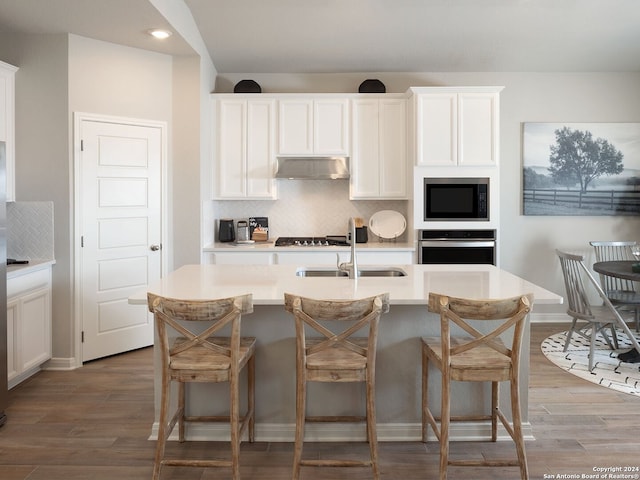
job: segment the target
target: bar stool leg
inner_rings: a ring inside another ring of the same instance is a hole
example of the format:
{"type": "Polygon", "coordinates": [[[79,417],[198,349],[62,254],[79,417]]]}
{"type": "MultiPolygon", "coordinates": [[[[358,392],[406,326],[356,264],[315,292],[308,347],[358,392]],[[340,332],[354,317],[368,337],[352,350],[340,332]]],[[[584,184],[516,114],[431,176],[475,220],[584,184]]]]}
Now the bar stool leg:
{"type": "Polygon", "coordinates": [[[519,396],[519,383],[517,378],[511,380],[510,384],[511,392],[512,416],[513,421],[514,439],[520,470],[521,480],[529,480],[528,468],[525,450],[521,421],[521,414],[519,396]]]}
{"type": "Polygon", "coordinates": [[[499,382],[492,382],[492,398],[491,403],[492,407],[491,416],[491,442],[497,442],[497,436],[499,400],[499,382]]]}
{"type": "Polygon", "coordinates": [[[446,372],[442,372],[442,387],[441,410],[440,437],[440,457],[439,476],[440,480],[446,480],[449,457],[449,435],[450,413],[450,384],[448,380],[446,372]]]}
{"type": "Polygon", "coordinates": [[[375,403],[375,382],[374,373],[367,372],[368,379],[366,383],[366,396],[367,403],[366,407],[367,431],[374,479],[379,480],[379,470],[378,460],[377,439],[376,414],[375,403]]]}
{"type": "Polygon", "coordinates": [[[298,378],[297,382],[296,391],[296,426],[293,469],[292,480],[299,480],[301,465],[304,435],[306,408],[306,380],[298,378]]]}
{"type": "Polygon", "coordinates": [[[429,359],[425,352],[426,347],[423,343],[422,350],[422,442],[426,443],[427,441],[428,421],[427,417],[428,399],[428,377],[429,379],[428,371],[429,359]]]}
{"type": "Polygon", "coordinates": [[[255,356],[251,356],[248,362],[248,387],[247,385],[248,393],[248,399],[247,403],[248,407],[248,411],[251,416],[249,420],[249,442],[252,443],[255,441],[255,356]]]}
{"type": "Polygon", "coordinates": [[[166,441],[168,434],[167,430],[168,426],[168,419],[170,404],[170,383],[163,379],[161,406],[160,412],[159,425],[156,448],[153,476],[153,480],[158,480],[160,477],[160,472],[164,456],[166,441]]]}
{"type": "Polygon", "coordinates": [[[240,480],[239,463],[240,449],[239,426],[239,384],[237,375],[237,371],[235,375],[232,373],[230,380],[230,416],[231,444],[232,466],[232,476],[233,480],[240,480]]]}

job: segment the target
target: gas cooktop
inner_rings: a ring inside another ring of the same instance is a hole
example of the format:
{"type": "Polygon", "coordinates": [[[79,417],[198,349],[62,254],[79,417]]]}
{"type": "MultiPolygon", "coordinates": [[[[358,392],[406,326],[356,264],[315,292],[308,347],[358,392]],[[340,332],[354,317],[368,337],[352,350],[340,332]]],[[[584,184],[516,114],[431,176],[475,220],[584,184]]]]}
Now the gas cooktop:
{"type": "Polygon", "coordinates": [[[298,246],[347,246],[346,236],[324,236],[322,237],[278,237],[275,242],[275,247],[298,246]]]}

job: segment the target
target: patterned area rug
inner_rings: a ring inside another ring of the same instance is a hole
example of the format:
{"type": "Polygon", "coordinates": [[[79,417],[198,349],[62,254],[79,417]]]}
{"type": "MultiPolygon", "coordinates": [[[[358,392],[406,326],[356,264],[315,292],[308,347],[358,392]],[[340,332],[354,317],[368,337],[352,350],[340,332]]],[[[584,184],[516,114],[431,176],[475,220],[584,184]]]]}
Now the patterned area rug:
{"type": "MultiPolygon", "coordinates": [[[[595,357],[593,371],[589,373],[588,366],[589,342],[585,339],[578,335],[573,335],[567,352],[563,352],[567,331],[552,335],[542,342],[541,349],[545,356],[554,364],[572,374],[596,384],[622,392],[640,396],[640,363],[631,364],[622,362],[617,359],[619,353],[627,351],[631,348],[631,343],[624,332],[617,330],[618,341],[620,349],[616,350],[610,350],[600,333],[597,337],[594,353],[595,357]]],[[[635,336],[640,340],[640,334],[632,330],[635,336]]]]}

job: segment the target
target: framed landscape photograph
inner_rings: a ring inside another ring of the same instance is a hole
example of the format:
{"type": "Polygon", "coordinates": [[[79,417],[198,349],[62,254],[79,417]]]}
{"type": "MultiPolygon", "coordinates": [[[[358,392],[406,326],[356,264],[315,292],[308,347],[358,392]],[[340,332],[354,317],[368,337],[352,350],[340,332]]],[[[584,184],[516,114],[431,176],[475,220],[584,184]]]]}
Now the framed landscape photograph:
{"type": "Polygon", "coordinates": [[[522,151],[523,159],[523,215],[561,215],[584,216],[607,215],[640,215],[640,123],[524,123],[522,151]]]}

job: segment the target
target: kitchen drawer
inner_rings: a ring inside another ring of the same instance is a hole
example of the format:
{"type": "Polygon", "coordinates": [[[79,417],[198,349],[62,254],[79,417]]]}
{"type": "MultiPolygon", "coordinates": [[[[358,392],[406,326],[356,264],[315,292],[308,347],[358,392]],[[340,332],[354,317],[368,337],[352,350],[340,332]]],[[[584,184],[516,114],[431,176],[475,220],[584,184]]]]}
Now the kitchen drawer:
{"type": "Polygon", "coordinates": [[[25,292],[36,289],[50,287],[51,281],[51,268],[49,267],[43,269],[37,270],[21,275],[10,278],[7,281],[7,298],[11,298],[15,296],[19,296],[25,292]]]}

